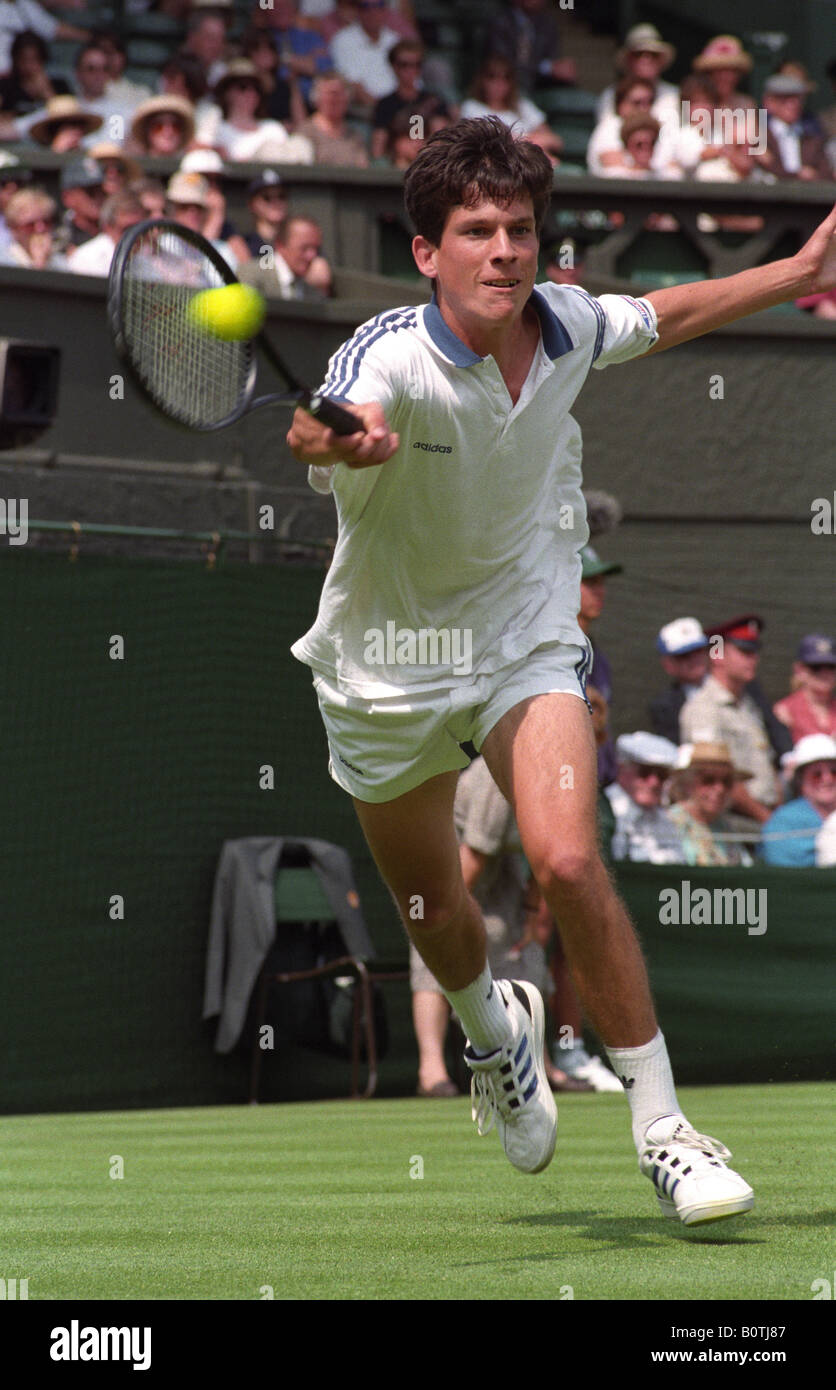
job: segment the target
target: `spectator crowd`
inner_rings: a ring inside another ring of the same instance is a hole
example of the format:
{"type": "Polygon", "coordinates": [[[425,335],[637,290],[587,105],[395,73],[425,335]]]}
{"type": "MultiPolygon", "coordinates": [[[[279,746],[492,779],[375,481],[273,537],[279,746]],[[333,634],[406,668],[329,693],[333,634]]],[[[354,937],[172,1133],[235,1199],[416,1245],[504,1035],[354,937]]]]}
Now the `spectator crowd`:
{"type": "MultiPolygon", "coordinates": [[[[433,132],[459,117],[496,115],[560,164],[562,139],[549,121],[547,96],[576,84],[575,61],[563,54],[555,7],[542,0],[507,0],[492,20],[469,87],[462,91],[442,50],[426,51],[410,0],[274,0],[243,11],[224,0],[166,0],[156,7],[182,24],[153,89],[128,75],[128,49],[117,32],[72,24],[72,5],[20,0],[0,7],[0,264],[105,276],[121,234],[142,220],[167,216],[203,233],[236,271],[270,294],[305,300],[331,293],[331,274],[316,221],[294,213],[276,164],[406,168],[433,132]],[[239,226],[228,216],[224,176],[237,162],[264,166],[246,188],[249,225],[239,226]],[[26,160],[27,147],[62,154],[57,200],[40,184],[26,160]],[[55,71],[50,44],[75,42],[71,79],[55,71]],[[144,161],[158,157],[177,165],[165,182],[147,172],[144,161]]],[[[611,830],[613,857],[662,863],[811,865],[836,861],[836,645],[828,636],[809,634],[800,642],[788,694],[771,708],[757,678],[763,623],[753,614],[704,630],[694,617],[675,618],[658,633],[657,652],[669,684],[649,705],[648,727],[612,739],[606,726],[613,675],[592,631],[603,606],[606,579],[621,569],[585,548],[579,620],[595,651],[589,700],[597,714],[602,817],[611,830]]],[[[707,42],[678,86],[665,79],[677,52],[651,23],[633,26],[617,51],[614,79],[599,95],[585,163],[595,177],[765,183],[836,179],[836,104],[809,110],[814,84],[798,61],[786,60],[765,81],[758,99],[746,88],[754,63],[738,37],[720,34],[707,42]]],[[[754,225],[753,219],[703,219],[703,230],[754,225]]],[[[836,294],[806,305],[822,316],[836,317],[836,294]]],[[[577,269],[548,264],[550,278],[575,283],[577,269]]],[[[826,69],[836,87],[836,59],[826,69]]],[[[137,14],[152,4],[134,0],[137,14]]]]}
{"type": "MultiPolygon", "coordinates": [[[[764,624],[758,615],[748,614],[705,628],[692,616],[673,619],[658,632],[655,648],[668,685],[648,702],[648,726],[609,741],[606,723],[613,684],[609,664],[595,643],[592,679],[607,685],[608,699],[595,684],[588,693],[598,727],[601,826],[605,845],[614,860],[666,864],[750,867],[758,861],[782,867],[828,866],[836,863],[836,640],[815,632],[801,638],[790,674],[790,693],[771,706],[758,679],[764,624]],[[599,758],[605,747],[612,747],[612,760],[599,758]]],[[[608,567],[586,546],[582,592],[593,584],[598,600],[595,616],[603,610],[603,573],[619,572],[620,566],[608,567]]],[[[583,595],[581,614],[591,609],[583,595]]]]}
{"type": "MultiPolygon", "coordinates": [[[[495,114],[560,164],[562,143],[550,97],[576,84],[576,61],[563,53],[556,7],[545,0],[507,0],[484,27],[483,51],[472,54],[472,80],[465,81],[436,36],[429,52],[411,0],[272,0],[245,10],[225,0],[133,0],[128,14],[158,9],[181,25],[153,85],[130,76],[128,48],[118,32],[73,24],[74,0],[20,0],[0,9],[0,263],[106,274],[111,251],[123,229],[154,210],[205,230],[236,270],[258,254],[252,233],[275,232],[290,211],[282,194],[282,222],[270,221],[263,204],[280,201],[278,182],[269,194],[251,184],[248,225],[235,227],[225,213],[224,172],[237,163],[406,168],[436,129],[462,116],[495,114]],[[25,159],[27,147],[76,156],[61,173],[60,206],[39,186],[25,159]],[[181,167],[167,185],[146,175],[142,161],[155,156],[178,161],[181,167]],[[76,43],[71,72],[53,60],[50,45],[76,43]]],[[[836,104],[812,112],[809,102],[815,86],[800,63],[788,59],[765,82],[757,100],[746,88],[754,63],[738,37],[720,34],[707,42],[678,86],[665,78],[677,52],[652,24],[632,27],[617,52],[614,79],[597,98],[596,119],[586,151],[586,168],[597,177],[763,183],[836,178],[836,104]]],[[[274,293],[301,297],[329,293],[329,270],[318,250],[307,273],[283,270],[271,287],[274,293]]],[[[757,217],[702,215],[701,230],[756,230],[757,217]]],[[[836,296],[822,296],[803,306],[824,317],[836,316],[836,296]]],[[[663,231],[671,220],[657,216],[652,224],[663,231]]],[[[836,85],[836,59],[827,71],[836,85]]]]}

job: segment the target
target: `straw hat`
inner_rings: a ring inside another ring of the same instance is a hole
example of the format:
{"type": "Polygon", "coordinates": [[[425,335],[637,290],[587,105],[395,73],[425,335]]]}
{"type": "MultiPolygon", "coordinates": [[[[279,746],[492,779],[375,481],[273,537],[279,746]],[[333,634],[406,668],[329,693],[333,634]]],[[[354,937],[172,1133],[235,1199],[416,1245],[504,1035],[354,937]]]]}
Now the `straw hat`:
{"type": "Polygon", "coordinates": [[[66,94],[53,97],[47,102],[45,115],[29,129],[31,138],[42,144],[50,144],[59,126],[64,123],[76,123],[84,126],[88,134],[100,128],[104,118],[84,109],[76,96],[66,94]]]}
{"type": "Polygon", "coordinates": [[[679,749],[675,769],[676,773],[686,773],[706,768],[721,768],[731,773],[736,780],[749,780],[754,774],[747,770],[735,766],[727,743],[719,741],[705,741],[692,744],[683,744],[679,749]]]}
{"type": "Polygon", "coordinates": [[[172,95],[159,95],[142,102],[134,111],[131,127],[131,137],[145,147],[147,144],[147,124],[155,115],[175,113],[184,122],[184,143],[190,142],[194,135],[195,126],[194,109],[191,103],[183,97],[172,95]]]}
{"type": "Polygon", "coordinates": [[[692,65],[695,72],[710,72],[716,69],[733,68],[741,72],[749,72],[753,65],[753,60],[745,51],[740,40],[733,35],[721,35],[712,39],[694,60],[692,65]]]}
{"type": "Polygon", "coordinates": [[[630,29],[621,48],[616,54],[616,64],[619,69],[624,68],[627,55],[636,52],[651,52],[659,54],[664,60],[659,71],[664,71],[673,61],[676,56],[676,50],[673,45],[663,40],[657,28],[651,24],[644,23],[637,25],[630,29]]]}
{"type": "Polygon", "coordinates": [[[172,175],[166,188],[166,195],[169,202],[176,204],[195,204],[205,207],[209,207],[209,186],[203,176],[199,173],[178,171],[172,175]]]}
{"type": "Polygon", "coordinates": [[[127,179],[131,181],[141,178],[144,174],[138,162],[126,156],[121,146],[113,142],[104,141],[98,142],[87,151],[90,157],[100,161],[111,160],[121,165],[127,179]]]}
{"type": "Polygon", "coordinates": [[[228,87],[234,82],[246,80],[259,90],[262,106],[266,93],[265,82],[255,65],[249,60],[245,58],[236,58],[228,63],[223,74],[213,86],[213,99],[217,105],[223,107],[228,87]]]}
{"type": "Polygon", "coordinates": [[[634,112],[624,118],[621,123],[620,131],[622,142],[626,144],[627,139],[637,131],[648,130],[657,138],[661,129],[660,122],[649,113],[634,112]]]}

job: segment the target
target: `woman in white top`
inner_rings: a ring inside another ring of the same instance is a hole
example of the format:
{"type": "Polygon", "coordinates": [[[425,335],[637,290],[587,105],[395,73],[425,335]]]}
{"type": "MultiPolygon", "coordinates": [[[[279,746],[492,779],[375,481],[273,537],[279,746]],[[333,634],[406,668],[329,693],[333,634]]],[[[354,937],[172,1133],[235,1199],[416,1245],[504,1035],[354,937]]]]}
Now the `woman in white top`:
{"type": "Polygon", "coordinates": [[[314,158],[312,143],[304,137],[290,134],[280,121],[264,119],[265,92],[263,83],[257,70],[247,59],[236,59],[231,62],[214,89],[215,107],[198,130],[198,142],[215,148],[229,162],[270,161],[310,164],[314,158]]]}
{"type": "Polygon", "coordinates": [[[682,177],[682,171],[675,161],[670,161],[660,167],[654,158],[661,131],[660,123],[648,112],[636,112],[625,117],[620,124],[620,147],[618,151],[608,152],[602,156],[604,176],[624,178],[643,179],[665,178],[674,179],[682,177]]]}
{"type": "MultiPolygon", "coordinates": [[[[599,177],[613,177],[616,173],[614,166],[624,165],[624,148],[622,142],[622,121],[633,115],[653,115],[654,87],[651,80],[627,77],[621,79],[615,90],[616,113],[602,117],[592,132],[586,151],[586,161],[589,172],[599,177]]],[[[655,117],[659,125],[658,138],[654,145],[651,167],[656,177],[667,177],[666,171],[675,164],[680,172],[697,163],[699,158],[699,141],[693,149],[694,136],[690,136],[690,143],[687,148],[679,148],[684,144],[678,121],[662,121],[655,117]]]]}
{"type": "Polygon", "coordinates": [[[496,115],[509,127],[515,126],[527,137],[535,133],[544,137],[549,131],[544,112],[526,97],[520,96],[515,68],[506,58],[495,54],[484,62],[473,80],[468,97],[461,106],[461,118],[471,118],[496,115]]]}
{"type": "MultiPolygon", "coordinates": [[[[679,123],[679,96],[676,86],[662,80],[660,75],[674,60],[677,52],[672,45],[662,40],[658,30],[651,24],[639,24],[631,29],[616,57],[616,65],[621,76],[636,79],[645,79],[653,82],[654,92],[651,114],[663,124],[670,122],[679,123]]],[[[595,114],[599,120],[614,113],[616,84],[611,84],[600,94],[595,114]]]]}

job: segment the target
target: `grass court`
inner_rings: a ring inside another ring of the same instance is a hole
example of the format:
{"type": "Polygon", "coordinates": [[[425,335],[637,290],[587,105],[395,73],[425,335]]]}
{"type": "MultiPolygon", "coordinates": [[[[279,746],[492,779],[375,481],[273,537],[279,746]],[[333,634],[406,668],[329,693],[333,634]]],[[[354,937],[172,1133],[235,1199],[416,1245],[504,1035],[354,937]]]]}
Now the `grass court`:
{"type": "Polygon", "coordinates": [[[679,1088],[684,1109],[698,1131],[719,1136],[733,1150],[734,1166],[755,1187],[756,1209],[738,1220],[705,1227],[698,1238],[659,1215],[652,1187],[638,1172],[625,1103],[618,1095],[559,1096],[558,1148],[550,1168],[533,1178],[518,1173],[505,1161],[494,1133],[479,1140],[469,1118],[469,1099],[340,1101],[276,1105],[7,1117],[0,1120],[0,1180],[4,1194],[4,1277],[29,1278],[28,1299],[279,1300],[342,1299],[811,1300],[813,1281],[833,1275],[831,1160],[836,1134],[833,1084],[679,1088]]]}

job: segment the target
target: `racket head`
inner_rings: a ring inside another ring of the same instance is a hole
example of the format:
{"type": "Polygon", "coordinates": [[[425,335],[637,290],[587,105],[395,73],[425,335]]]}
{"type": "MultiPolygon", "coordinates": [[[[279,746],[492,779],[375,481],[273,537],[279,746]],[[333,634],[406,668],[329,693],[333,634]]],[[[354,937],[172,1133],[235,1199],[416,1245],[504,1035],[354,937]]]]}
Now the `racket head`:
{"type": "Polygon", "coordinates": [[[187,316],[191,300],[202,290],[238,283],[234,272],[205,237],[181,224],[165,219],[151,219],[130,227],[117,244],[110,272],[107,298],[108,320],[117,353],[145,398],[168,419],[194,431],[218,430],[240,418],[248,408],[254,392],[257,367],[253,341],[222,341],[200,330],[187,316]]]}

